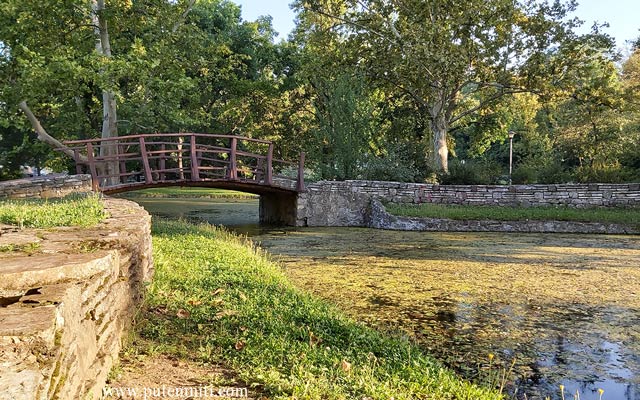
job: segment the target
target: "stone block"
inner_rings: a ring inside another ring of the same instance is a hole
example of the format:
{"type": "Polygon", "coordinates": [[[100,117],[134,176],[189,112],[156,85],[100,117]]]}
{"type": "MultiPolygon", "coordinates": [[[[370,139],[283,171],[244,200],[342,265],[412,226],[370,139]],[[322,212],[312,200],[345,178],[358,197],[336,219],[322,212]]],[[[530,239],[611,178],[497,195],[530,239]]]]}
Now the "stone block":
{"type": "MultiPolygon", "coordinates": [[[[106,199],[107,211],[112,215],[96,229],[73,228],[47,232],[47,238],[40,241],[42,253],[30,256],[20,253],[3,258],[0,270],[0,296],[7,298],[10,293],[15,302],[0,310],[0,393],[16,399],[81,398],[98,398],[112,363],[118,356],[120,338],[129,323],[133,307],[140,298],[138,280],[149,279],[153,270],[150,239],[150,217],[140,206],[126,200],[106,199]],[[104,241],[113,245],[113,249],[73,254],[73,241],[104,241]]],[[[2,234],[2,240],[11,239],[13,233],[2,234]]]]}

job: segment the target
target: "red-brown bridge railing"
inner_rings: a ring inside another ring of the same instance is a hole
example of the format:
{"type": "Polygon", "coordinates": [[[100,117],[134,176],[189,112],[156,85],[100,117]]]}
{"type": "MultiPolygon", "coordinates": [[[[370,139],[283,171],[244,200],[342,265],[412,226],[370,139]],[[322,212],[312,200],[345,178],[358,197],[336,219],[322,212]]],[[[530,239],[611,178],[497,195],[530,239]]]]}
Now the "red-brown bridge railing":
{"type": "Polygon", "coordinates": [[[237,136],[194,133],[168,133],[164,134],[146,134],[94,139],[68,141],[64,143],[74,151],[77,173],[91,173],[94,189],[106,191],[124,191],[145,186],[168,184],[178,184],[184,182],[204,182],[227,181],[282,188],[300,192],[304,190],[304,152],[297,162],[288,162],[274,158],[274,144],[269,141],[237,136]]]}

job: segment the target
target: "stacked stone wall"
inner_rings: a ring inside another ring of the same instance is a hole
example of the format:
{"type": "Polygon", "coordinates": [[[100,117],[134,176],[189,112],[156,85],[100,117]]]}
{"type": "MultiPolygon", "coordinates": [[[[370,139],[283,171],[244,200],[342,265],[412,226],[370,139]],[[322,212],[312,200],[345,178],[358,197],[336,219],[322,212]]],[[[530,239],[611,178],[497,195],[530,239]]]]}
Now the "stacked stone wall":
{"type": "Polygon", "coordinates": [[[0,258],[0,398],[23,400],[100,398],[109,372],[118,358],[122,340],[131,324],[136,307],[141,301],[145,282],[150,280],[153,270],[149,214],[135,203],[126,200],[106,198],[105,204],[109,217],[95,228],[60,228],[53,230],[19,230],[14,227],[0,225],[0,258]]]}
{"type": "Polygon", "coordinates": [[[378,181],[324,181],[308,185],[307,189],[311,194],[327,192],[351,192],[365,195],[385,201],[399,203],[430,203],[472,205],[525,206],[555,206],[559,205],[573,207],[611,207],[640,205],[640,184],[565,184],[543,185],[447,185],[389,182],[378,181]]]}
{"type": "Polygon", "coordinates": [[[5,181],[0,181],[0,199],[48,198],[54,198],[63,197],[73,193],[88,192],[92,191],[92,184],[90,175],[50,175],[46,176],[5,181]]]}
{"type": "MultiPolygon", "coordinates": [[[[296,226],[365,226],[384,227],[383,224],[372,225],[371,210],[372,201],[412,204],[442,204],[504,206],[561,206],[581,208],[606,207],[640,207],[640,184],[569,184],[547,185],[514,185],[510,186],[488,185],[443,185],[372,181],[324,181],[308,184],[306,192],[299,194],[296,209],[296,226]]],[[[601,232],[618,233],[617,228],[611,227],[600,228],[593,225],[584,228],[579,224],[540,224],[536,228],[534,223],[518,224],[517,228],[509,229],[510,224],[500,223],[491,224],[485,221],[477,221],[464,226],[450,221],[441,221],[436,224],[432,223],[428,229],[439,230],[482,230],[505,231],[556,232],[601,232]]],[[[619,228],[628,233],[626,227],[619,228]]],[[[397,225],[394,229],[398,229],[402,225],[397,225]]]]}

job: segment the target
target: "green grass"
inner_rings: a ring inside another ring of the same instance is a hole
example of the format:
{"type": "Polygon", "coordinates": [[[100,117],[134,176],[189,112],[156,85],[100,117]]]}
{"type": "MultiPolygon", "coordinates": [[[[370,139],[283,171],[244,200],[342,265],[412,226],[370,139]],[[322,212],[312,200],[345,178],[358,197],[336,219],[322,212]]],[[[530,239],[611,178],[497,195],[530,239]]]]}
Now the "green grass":
{"type": "Polygon", "coordinates": [[[160,352],[208,362],[221,363],[233,369],[241,380],[250,386],[250,394],[257,389],[271,398],[324,399],[501,399],[500,393],[464,381],[435,361],[406,339],[381,333],[347,317],[335,307],[294,287],[275,264],[260,250],[255,248],[248,240],[211,226],[155,220],[153,231],[155,275],[147,295],[145,310],[139,316],[135,351],[146,353],[160,352]]]}
{"type": "Polygon", "coordinates": [[[394,215],[410,217],[454,219],[459,220],[503,220],[512,221],[535,220],[548,220],[590,222],[615,223],[640,225],[640,208],[591,208],[583,209],[563,207],[507,207],[429,204],[411,205],[390,203],[385,205],[388,212],[394,215]]]}
{"type": "Polygon", "coordinates": [[[106,215],[103,203],[99,195],[80,196],[76,195],[60,199],[42,200],[38,199],[28,200],[0,200],[0,223],[31,228],[48,228],[66,226],[73,226],[88,227],[96,225],[104,219],[106,215]]]}
{"type": "Polygon", "coordinates": [[[16,244],[0,245],[0,253],[11,252],[23,252],[29,254],[34,254],[40,249],[41,245],[38,243],[29,243],[25,244],[18,245],[16,244]]]}
{"type": "Polygon", "coordinates": [[[161,188],[154,188],[141,190],[122,194],[123,197],[154,198],[238,198],[242,199],[247,198],[254,198],[258,195],[236,191],[220,189],[189,187],[165,187],[161,188]]]}

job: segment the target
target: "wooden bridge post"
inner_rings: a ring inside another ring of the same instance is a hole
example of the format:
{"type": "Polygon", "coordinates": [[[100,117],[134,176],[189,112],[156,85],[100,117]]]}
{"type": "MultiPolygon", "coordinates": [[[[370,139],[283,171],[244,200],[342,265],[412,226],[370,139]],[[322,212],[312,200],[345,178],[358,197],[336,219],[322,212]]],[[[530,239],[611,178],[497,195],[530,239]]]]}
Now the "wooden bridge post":
{"type": "Polygon", "coordinates": [[[149,183],[153,183],[153,179],[147,153],[145,141],[143,136],[139,137],[139,142],[140,150],[142,158],[145,177],[145,182],[151,184],[149,183]]]}
{"type": "Polygon", "coordinates": [[[196,145],[196,138],[194,134],[190,134],[190,149],[191,171],[191,181],[199,181],[200,179],[199,174],[198,161],[196,145]]]}
{"type": "Polygon", "coordinates": [[[166,157],[165,153],[166,149],[166,145],[164,144],[165,143],[161,144],[160,149],[162,152],[160,155],[159,162],[159,171],[160,169],[159,176],[159,180],[164,182],[165,178],[165,174],[164,170],[166,169],[166,157]]]}
{"type": "Polygon", "coordinates": [[[95,192],[99,190],[99,184],[94,155],[94,151],[93,146],[91,142],[87,142],[87,156],[89,167],[90,172],[92,179],[92,188],[95,192]]]}
{"type": "Polygon", "coordinates": [[[177,155],[178,155],[177,159],[179,174],[179,179],[181,180],[185,180],[184,172],[183,159],[183,146],[184,138],[181,136],[178,137],[177,150],[177,155]]]}
{"type": "MultiPolygon", "coordinates": [[[[117,145],[116,150],[116,154],[118,155],[119,163],[119,172],[120,174],[124,174],[126,173],[126,163],[124,159],[120,159],[120,155],[126,153],[126,149],[121,145],[117,145]]],[[[124,175],[118,178],[120,183],[125,183],[126,179],[127,179],[126,175],[124,175]]]]}
{"type": "Polygon", "coordinates": [[[265,176],[265,184],[268,185],[272,185],[273,181],[272,179],[273,173],[273,147],[274,147],[273,143],[270,143],[268,148],[267,157],[265,176]]]}
{"type": "Polygon", "coordinates": [[[298,167],[297,184],[296,191],[301,192],[305,190],[304,177],[304,173],[305,153],[301,151],[300,155],[298,167]]]}
{"type": "Polygon", "coordinates": [[[230,153],[229,160],[230,165],[229,166],[229,179],[232,180],[237,180],[237,163],[236,159],[237,147],[237,138],[233,137],[232,139],[231,137],[230,153]]]}
{"type": "Polygon", "coordinates": [[[264,171],[264,159],[262,158],[258,158],[257,160],[257,164],[255,178],[258,183],[263,179],[264,174],[263,169],[264,171]]]}

